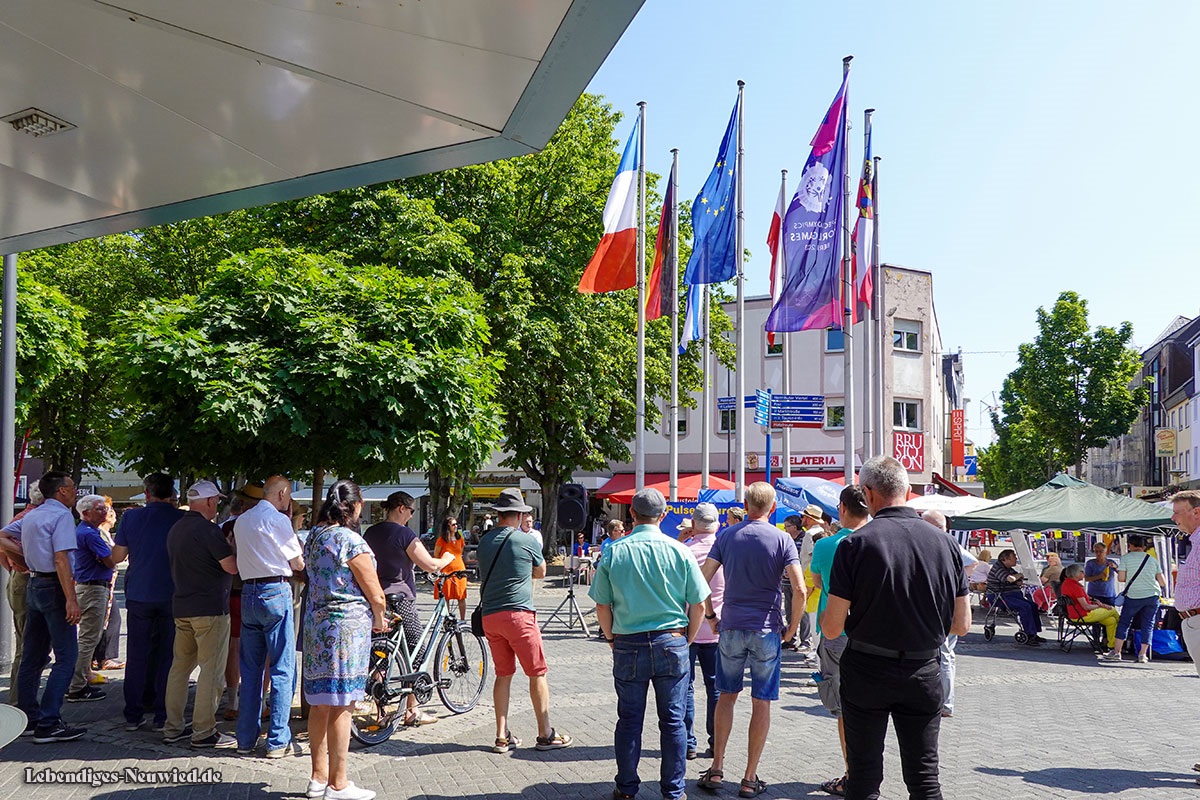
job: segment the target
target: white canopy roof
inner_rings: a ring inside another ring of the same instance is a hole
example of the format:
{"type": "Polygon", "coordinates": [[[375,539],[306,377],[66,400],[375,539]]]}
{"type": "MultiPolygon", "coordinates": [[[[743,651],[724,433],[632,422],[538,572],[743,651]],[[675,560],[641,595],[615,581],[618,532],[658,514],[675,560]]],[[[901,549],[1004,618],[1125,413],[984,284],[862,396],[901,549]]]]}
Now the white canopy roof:
{"type": "Polygon", "coordinates": [[[43,128],[65,122],[67,129],[39,137],[0,125],[0,252],[7,253],[528,153],[543,147],[641,6],[643,0],[439,0],[426,2],[287,0],[6,0],[0,6],[0,119],[22,118],[43,128]]]}

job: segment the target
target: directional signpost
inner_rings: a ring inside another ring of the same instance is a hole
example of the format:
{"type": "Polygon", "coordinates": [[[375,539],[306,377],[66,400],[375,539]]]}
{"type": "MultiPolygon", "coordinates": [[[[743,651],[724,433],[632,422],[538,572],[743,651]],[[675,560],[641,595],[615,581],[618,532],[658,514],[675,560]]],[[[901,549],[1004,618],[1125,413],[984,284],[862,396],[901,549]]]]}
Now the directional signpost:
{"type": "Polygon", "coordinates": [[[771,439],[772,395],[771,390],[760,390],[756,390],[755,423],[765,426],[766,456],[765,478],[767,483],[771,484],[771,439]]]}
{"type": "Polygon", "coordinates": [[[821,395],[812,395],[778,394],[771,397],[771,426],[778,428],[821,428],[824,424],[825,398],[821,395]]]}

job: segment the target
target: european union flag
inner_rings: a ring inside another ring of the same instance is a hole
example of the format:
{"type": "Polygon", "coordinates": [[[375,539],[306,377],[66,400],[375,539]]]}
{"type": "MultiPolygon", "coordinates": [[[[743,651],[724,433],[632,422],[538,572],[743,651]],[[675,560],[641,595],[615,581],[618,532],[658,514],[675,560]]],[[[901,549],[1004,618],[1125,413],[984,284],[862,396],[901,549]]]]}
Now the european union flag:
{"type": "Polygon", "coordinates": [[[735,243],[736,227],[735,192],[737,180],[736,169],[736,139],[740,108],[740,95],[732,113],[720,147],[714,167],[692,206],[693,249],[685,270],[685,282],[691,285],[717,283],[732,279],[736,275],[737,255],[735,243]]]}

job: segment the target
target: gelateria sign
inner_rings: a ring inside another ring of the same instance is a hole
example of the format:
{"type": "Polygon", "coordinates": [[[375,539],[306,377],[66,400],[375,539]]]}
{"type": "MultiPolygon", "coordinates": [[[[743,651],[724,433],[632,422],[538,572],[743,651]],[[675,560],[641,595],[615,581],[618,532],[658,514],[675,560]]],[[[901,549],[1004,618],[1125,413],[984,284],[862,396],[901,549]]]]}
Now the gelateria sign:
{"type": "MultiPolygon", "coordinates": [[[[790,458],[790,464],[793,469],[814,470],[842,470],[844,463],[844,453],[793,453],[790,458]]],[[[746,468],[753,471],[765,469],[766,465],[766,460],[763,454],[751,452],[746,454],[746,468]]],[[[773,453],[771,457],[771,467],[772,471],[782,469],[783,463],[783,458],[781,454],[773,453]]],[[[856,453],[855,458],[855,466],[861,466],[861,460],[856,453]]]]}

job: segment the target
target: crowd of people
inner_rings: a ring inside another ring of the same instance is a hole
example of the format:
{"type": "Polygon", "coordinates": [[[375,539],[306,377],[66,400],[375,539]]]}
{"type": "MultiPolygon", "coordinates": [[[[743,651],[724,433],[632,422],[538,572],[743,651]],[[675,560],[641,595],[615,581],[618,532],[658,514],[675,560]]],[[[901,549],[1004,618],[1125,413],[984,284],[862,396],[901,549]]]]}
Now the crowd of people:
{"type": "MultiPolygon", "coordinates": [[[[10,700],[26,712],[34,743],[75,740],[86,732],[63,721],[62,703],[102,699],[105,693],[91,681],[96,650],[112,612],[113,571],[126,559],[125,604],[128,634],[123,713],[130,732],[149,725],[167,741],[252,754],[280,757],[291,751],[290,711],[298,686],[307,704],[311,770],[305,796],[345,800],[371,800],[375,793],[347,779],[351,709],[365,694],[372,636],[399,624],[413,653],[421,636],[414,571],[460,571],[465,545],[454,518],[443,520],[431,553],[409,527],[415,500],[397,491],[384,501],[385,520],[360,531],[364,503],[358,485],[342,479],[331,486],[305,540],[298,537],[289,481],[280,475],[236,490],[222,526],[215,522],[225,496],[208,480],[192,484],[181,509],[169,475],[146,477],[146,506],[126,512],[114,534],[112,504],[96,494],[78,497],[69,475],[50,471],[39,481],[40,499],[0,532],[2,562],[25,586],[20,662],[10,700]],[[199,667],[190,726],[185,719],[190,675],[199,667]],[[223,700],[236,735],[217,730],[217,715],[223,700]],[[40,677],[53,653],[53,667],[39,696],[40,677]]],[[[644,713],[653,687],[660,732],[660,793],[668,800],[684,798],[686,761],[711,758],[697,785],[708,792],[723,788],[736,705],[749,677],[750,703],[746,756],[736,793],[751,799],[767,789],[757,770],[767,743],[785,647],[808,650],[803,630],[808,627],[820,701],[835,719],[846,769],[821,785],[831,795],[878,798],[888,722],[894,725],[910,797],[939,798],[938,741],[941,720],[954,714],[954,642],[970,628],[969,582],[985,576],[987,595],[1015,610],[1036,636],[1037,607],[1025,608],[1013,550],[974,556],[945,533],[945,517],[907,507],[908,474],[896,460],[880,456],[863,464],[859,484],[842,490],[834,530],[815,505],[777,527],[770,522],[776,494],[767,482],[747,486],[743,519],[721,519],[715,505],[701,502],[680,532],[662,532],[667,502],[656,489],[640,489],[631,500],[632,527],[610,520],[590,589],[602,635],[611,648],[616,702],[614,800],[638,795],[644,713]],[[703,732],[696,719],[697,667],[707,700],[703,732]]],[[[479,615],[494,667],[495,754],[507,753],[523,744],[510,725],[511,683],[519,665],[529,681],[537,751],[568,748],[574,739],[551,723],[547,660],[533,601],[533,585],[547,573],[543,550],[521,491],[505,489],[478,539],[479,615]]],[[[1059,567],[1049,580],[1079,614],[1071,619],[1105,626],[1114,662],[1132,625],[1140,625],[1144,649],[1164,580],[1157,561],[1140,538],[1133,535],[1119,563],[1098,546],[1093,561],[1059,567]]],[[[1184,640],[1200,648],[1200,560],[1189,559],[1177,577],[1184,640]]],[[[1175,521],[1188,535],[1200,529],[1200,491],[1175,496],[1175,521]]],[[[447,577],[440,592],[466,618],[466,586],[447,577]]],[[[435,722],[411,698],[402,722],[415,726],[435,722]]]]}

